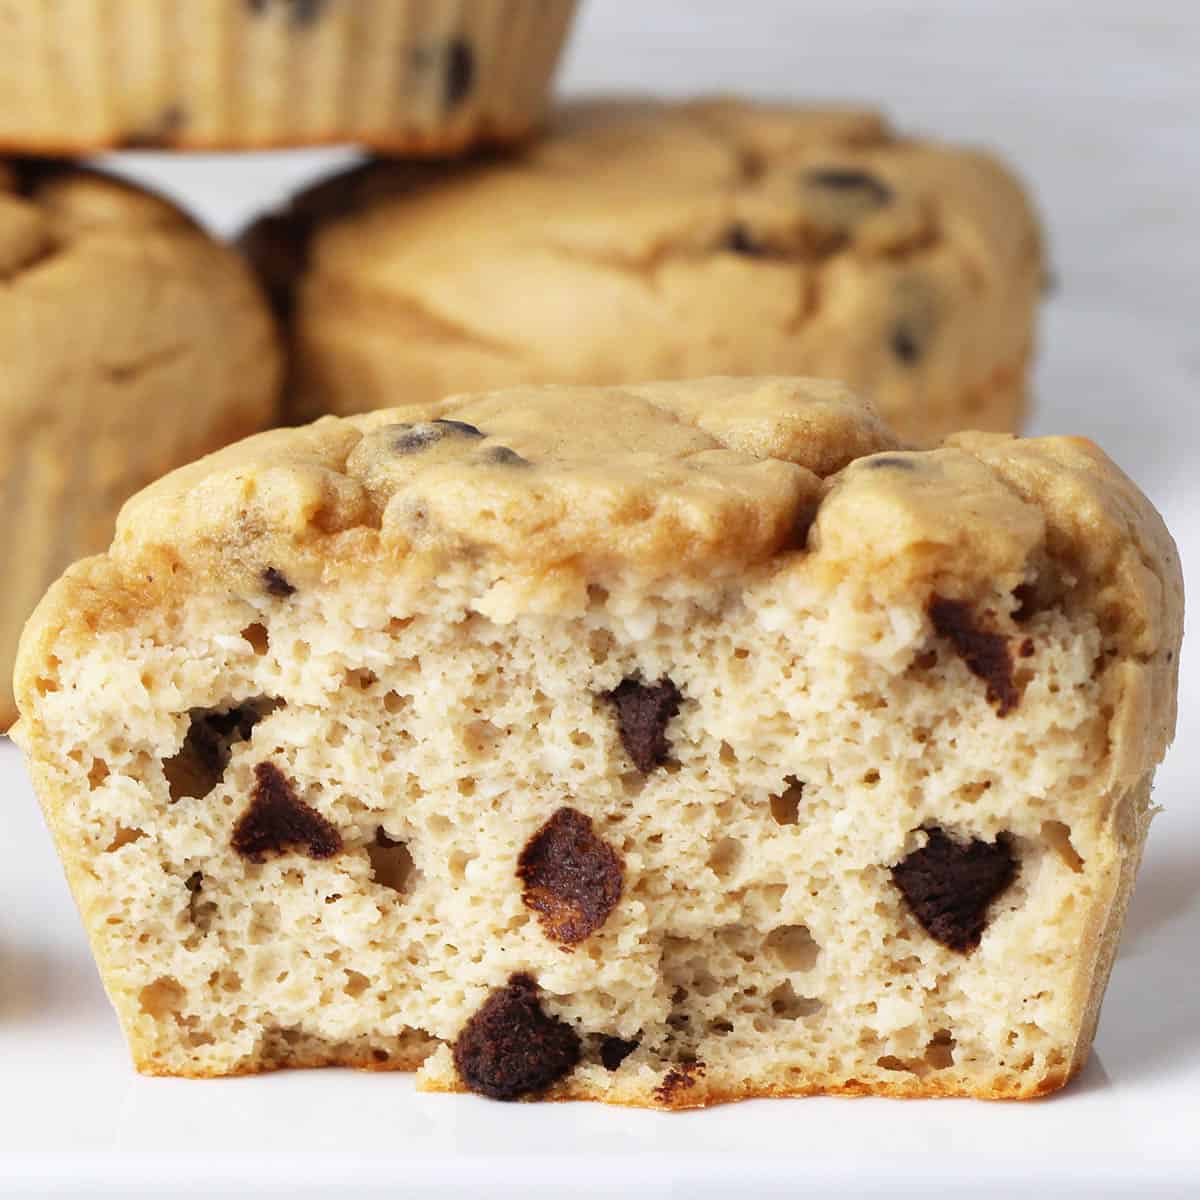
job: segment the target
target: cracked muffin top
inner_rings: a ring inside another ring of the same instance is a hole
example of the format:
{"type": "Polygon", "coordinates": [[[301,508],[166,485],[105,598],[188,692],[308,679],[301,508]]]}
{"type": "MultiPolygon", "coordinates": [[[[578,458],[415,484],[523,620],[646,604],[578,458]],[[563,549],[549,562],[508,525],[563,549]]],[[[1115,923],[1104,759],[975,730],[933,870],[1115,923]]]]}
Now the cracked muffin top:
{"type": "Polygon", "coordinates": [[[593,587],[655,589],[706,578],[717,589],[754,571],[782,571],[800,595],[850,586],[866,603],[926,610],[933,595],[946,607],[932,615],[1004,707],[1008,682],[990,670],[987,637],[968,610],[986,610],[1014,636],[1029,613],[1054,606],[1097,613],[1110,656],[1152,668],[1137,672],[1150,737],[1164,740],[1171,725],[1182,590],[1175,546],[1152,505],[1103,453],[1086,439],[963,434],[934,451],[905,451],[870,406],[838,386],[815,380],[709,380],[603,389],[530,388],[463,396],[257,435],[168,475],[126,504],[109,554],[77,564],[51,592],[29,625],[22,647],[26,686],[33,686],[39,656],[66,630],[128,623],[160,600],[215,586],[250,596],[289,596],[359,572],[387,571],[417,590],[472,581],[479,607],[498,620],[515,605],[567,612],[593,587]]]}
{"type": "Polygon", "coordinates": [[[360,411],[389,403],[398,395],[433,400],[449,391],[537,383],[607,384],[713,375],[804,375],[841,379],[869,394],[902,437],[927,444],[958,428],[1014,429],[1019,421],[1043,267],[1036,221],[1015,179],[987,154],[897,136],[875,112],[850,109],[808,109],[711,99],[683,104],[587,101],[562,108],[549,137],[515,158],[481,160],[465,171],[377,163],[331,179],[297,198],[290,211],[254,226],[246,242],[281,309],[291,313],[297,357],[292,402],[302,416],[360,411]]]}

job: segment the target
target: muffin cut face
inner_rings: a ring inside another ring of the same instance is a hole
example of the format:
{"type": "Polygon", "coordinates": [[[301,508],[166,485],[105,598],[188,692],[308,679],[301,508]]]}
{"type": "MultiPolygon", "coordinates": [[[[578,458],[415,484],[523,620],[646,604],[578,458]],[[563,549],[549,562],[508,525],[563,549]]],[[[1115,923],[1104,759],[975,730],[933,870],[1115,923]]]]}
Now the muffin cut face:
{"type": "Polygon", "coordinates": [[[541,389],[468,397],[265,435],[167,478],[129,506],[110,554],[73,567],[30,622],[19,667],[20,737],[136,1063],[142,1071],[206,1075],[325,1063],[420,1070],[426,1089],[682,1107],[747,1096],[862,1091],[902,1095],[1030,1096],[1060,1086],[1085,1059],[1147,822],[1149,777],[1171,731],[1180,614],[1179,571],[1169,536],[1134,488],[1087,442],[970,436],[935,452],[901,452],[870,410],[833,386],[793,381],[707,381],[580,394],[541,389]]]}

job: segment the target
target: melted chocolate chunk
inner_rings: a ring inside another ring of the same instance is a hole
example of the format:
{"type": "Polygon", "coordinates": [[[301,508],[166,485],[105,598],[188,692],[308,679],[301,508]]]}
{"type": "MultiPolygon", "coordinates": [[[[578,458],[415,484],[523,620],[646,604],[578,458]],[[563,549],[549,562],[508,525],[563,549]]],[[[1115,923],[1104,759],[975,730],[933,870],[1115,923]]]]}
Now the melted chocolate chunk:
{"type": "Polygon", "coordinates": [[[262,863],[268,855],[291,850],[303,850],[310,858],[319,859],[331,857],[342,850],[342,840],[336,828],[315,810],[297,797],[291,784],[284,774],[270,762],[262,762],[255,766],[256,781],[250,805],[235,824],[231,844],[236,853],[251,862],[262,863]]]}
{"type": "Polygon", "coordinates": [[[928,840],[925,846],[909,855],[892,868],[892,878],[918,922],[935,939],[956,952],[965,953],[976,947],[987,924],[989,906],[1016,878],[1017,864],[1007,835],[1001,834],[993,844],[975,838],[965,845],[955,842],[940,827],[927,830],[928,840]]]}
{"type": "Polygon", "coordinates": [[[493,991],[460,1032],[453,1046],[453,1057],[458,1074],[470,1090],[493,1099],[509,1100],[547,1087],[571,1071],[580,1059],[580,1040],[573,1027],[545,1013],[539,1005],[537,984],[529,975],[515,973],[504,987],[493,991]]]}
{"type": "Polygon", "coordinates": [[[263,585],[268,593],[277,597],[288,597],[295,593],[296,589],[280,571],[273,567],[266,567],[262,573],[263,585]]]}
{"type": "Polygon", "coordinates": [[[1008,641],[1004,636],[978,628],[969,605],[961,601],[934,596],[929,605],[929,613],[936,632],[949,640],[970,671],[986,683],[988,701],[996,706],[997,715],[1003,717],[1016,708],[1021,697],[1013,679],[1013,667],[1008,641]]]}
{"type": "Polygon", "coordinates": [[[805,184],[838,194],[854,197],[857,203],[864,203],[874,208],[880,208],[890,203],[893,197],[892,189],[875,176],[861,169],[835,168],[814,168],[804,172],[803,179],[805,184]]]}
{"type": "Polygon", "coordinates": [[[603,1066],[610,1071],[616,1071],[627,1057],[637,1049],[639,1042],[610,1036],[604,1038],[600,1047],[600,1059],[603,1066]]]}
{"type": "Polygon", "coordinates": [[[610,845],[595,834],[591,819],[572,807],[562,807],[528,841],[518,857],[517,876],[525,886],[522,898],[525,904],[536,912],[546,936],[569,948],[581,942],[602,925],[620,900],[623,883],[623,862],[610,845]]]}
{"type": "Polygon", "coordinates": [[[754,237],[746,226],[740,222],[736,222],[729,229],[722,243],[722,248],[741,255],[753,257],[762,257],[766,255],[767,251],[766,247],[754,237]]]}
{"type": "Polygon", "coordinates": [[[452,110],[457,107],[467,98],[473,87],[475,75],[475,55],[469,43],[463,37],[456,37],[448,45],[445,56],[444,79],[444,102],[447,109],[452,110]]]}
{"type": "Polygon", "coordinates": [[[665,678],[653,684],[645,684],[629,677],[606,696],[616,705],[621,742],[638,770],[646,774],[667,760],[669,752],[666,730],[668,723],[678,712],[682,695],[670,679],[665,678]]]}

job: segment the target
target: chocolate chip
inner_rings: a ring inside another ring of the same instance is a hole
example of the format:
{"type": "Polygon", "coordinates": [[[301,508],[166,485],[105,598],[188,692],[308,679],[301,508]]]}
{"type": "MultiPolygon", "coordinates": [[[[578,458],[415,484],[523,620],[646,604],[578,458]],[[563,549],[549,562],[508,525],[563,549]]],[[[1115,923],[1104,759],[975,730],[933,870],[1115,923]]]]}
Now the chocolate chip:
{"type": "Polygon", "coordinates": [[[486,436],[473,425],[458,421],[446,419],[436,419],[428,422],[406,423],[390,426],[389,430],[397,434],[392,443],[392,448],[395,453],[403,455],[415,453],[448,437],[465,437],[473,440],[486,436]]]}
{"type": "Polygon", "coordinates": [[[465,422],[451,419],[435,419],[433,424],[445,427],[449,430],[471,438],[482,438],[487,436],[475,426],[465,422]]]}
{"type": "Polygon", "coordinates": [[[627,1057],[637,1049],[639,1043],[634,1040],[627,1040],[610,1036],[604,1038],[600,1047],[600,1059],[603,1066],[610,1071],[616,1071],[627,1057]]]}
{"type": "Polygon", "coordinates": [[[1004,636],[978,628],[969,605],[962,601],[943,598],[935,595],[930,602],[928,611],[936,632],[949,640],[970,671],[987,684],[987,700],[996,706],[998,716],[1003,717],[1017,707],[1020,696],[1013,680],[1013,667],[1008,641],[1004,636]]]}
{"type": "Polygon", "coordinates": [[[1031,638],[1025,638],[1020,644],[1018,652],[1021,658],[1025,658],[1032,657],[1035,652],[1034,644],[1031,638]]]}
{"type": "Polygon", "coordinates": [[[249,739],[254,727],[261,718],[279,706],[279,702],[261,697],[230,708],[194,709],[189,713],[190,723],[182,745],[176,755],[162,761],[172,803],[184,798],[201,798],[218,785],[229,762],[234,744],[249,739]]]}
{"type": "Polygon", "coordinates": [[[512,975],[505,987],[494,990],[461,1030],[453,1046],[453,1058],[460,1077],[470,1090],[497,1100],[508,1100],[545,1088],[571,1071],[580,1059],[580,1040],[573,1027],[545,1013],[539,1004],[537,983],[524,973],[512,975]]]}
{"type": "Polygon", "coordinates": [[[766,255],[767,249],[764,244],[755,239],[746,226],[740,222],[736,222],[729,229],[722,242],[722,248],[741,255],[753,257],[761,257],[766,255]]]}
{"type": "Polygon", "coordinates": [[[475,55],[470,45],[463,37],[456,37],[448,44],[445,56],[444,77],[444,102],[447,110],[452,110],[460,105],[466,98],[472,89],[475,75],[475,55]]]}
{"type": "Polygon", "coordinates": [[[890,203],[893,197],[892,189],[876,177],[861,169],[832,167],[810,169],[804,172],[802,179],[806,185],[848,197],[853,197],[856,203],[872,208],[880,208],[890,203]]]}
{"type": "Polygon", "coordinates": [[[1008,836],[1002,833],[992,844],[975,838],[965,845],[954,841],[938,827],[927,829],[927,845],[910,854],[892,868],[892,878],[918,922],[934,938],[952,950],[964,953],[977,946],[987,924],[989,905],[1016,879],[1017,867],[1008,836]]]}
{"type": "Polygon", "coordinates": [[[496,465],[516,467],[527,467],[532,465],[529,461],[507,446],[497,445],[488,448],[482,455],[482,461],[491,465],[496,465]]]}
{"type": "Polygon", "coordinates": [[[619,731],[622,744],[639,771],[646,774],[667,760],[669,752],[666,730],[668,723],[678,712],[682,695],[670,679],[664,678],[653,684],[646,684],[632,678],[628,678],[606,695],[616,706],[619,731]]]}
{"type": "Polygon", "coordinates": [[[537,913],[546,936],[570,948],[583,941],[604,923],[619,901],[623,883],[623,862],[609,844],[595,834],[591,819],[572,807],[562,807],[527,841],[518,858],[517,875],[524,885],[523,902],[537,913]]]}
{"type": "Polygon", "coordinates": [[[235,852],[251,862],[260,863],[270,854],[299,849],[314,859],[330,858],[342,850],[342,840],[336,828],[315,810],[297,797],[291,783],[277,767],[267,761],[255,766],[256,781],[250,805],[235,824],[231,844],[235,852]]]}
{"type": "Polygon", "coordinates": [[[263,585],[268,593],[277,597],[287,597],[293,595],[297,590],[280,571],[273,567],[267,567],[262,572],[263,585]]]}
{"type": "Polygon", "coordinates": [[[910,458],[888,455],[878,455],[866,459],[863,465],[869,469],[895,469],[905,471],[913,471],[917,469],[914,461],[910,458]]]}

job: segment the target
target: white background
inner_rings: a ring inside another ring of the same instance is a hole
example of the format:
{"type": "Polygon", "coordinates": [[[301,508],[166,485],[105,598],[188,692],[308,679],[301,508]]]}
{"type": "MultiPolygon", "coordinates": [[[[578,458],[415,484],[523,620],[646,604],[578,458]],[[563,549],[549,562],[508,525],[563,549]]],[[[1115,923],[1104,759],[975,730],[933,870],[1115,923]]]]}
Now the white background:
{"type": "MultiPolygon", "coordinates": [[[[0,845],[0,1195],[51,1194],[527,1195],[915,1195],[962,1189],[997,1198],[1030,1187],[1054,1196],[1200,1196],[1200,810],[1193,781],[1200,771],[1200,653],[1185,643],[1178,742],[1159,775],[1157,817],[1090,1067],[1060,1097],[1026,1105],[868,1100],[758,1102],[677,1117],[583,1106],[503,1106],[466,1098],[416,1097],[407,1078],[324,1072],[202,1083],[133,1076],[13,748],[0,748],[0,783],[8,809],[0,845]]],[[[682,94],[711,90],[881,103],[904,129],[986,144],[1004,153],[1032,184],[1045,217],[1059,288],[1044,312],[1034,432],[1086,433],[1102,443],[1157,501],[1177,537],[1193,595],[1200,590],[1200,46],[1200,4],[1098,0],[774,0],[591,0],[578,26],[561,75],[565,91],[626,89],[682,94]]],[[[166,188],[217,228],[228,232],[304,180],[353,155],[328,152],[243,157],[127,155],[119,167],[166,188]]]]}

